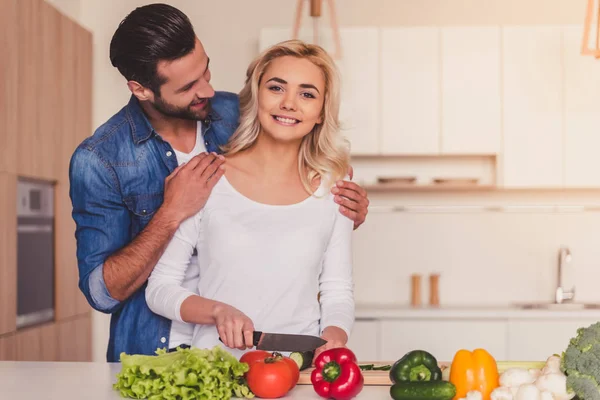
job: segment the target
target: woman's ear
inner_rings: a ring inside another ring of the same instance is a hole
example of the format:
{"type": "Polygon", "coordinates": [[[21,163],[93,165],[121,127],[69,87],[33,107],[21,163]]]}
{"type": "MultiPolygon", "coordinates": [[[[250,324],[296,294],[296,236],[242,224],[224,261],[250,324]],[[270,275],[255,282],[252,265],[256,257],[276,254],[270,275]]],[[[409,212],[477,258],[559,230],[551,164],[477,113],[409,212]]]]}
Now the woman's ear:
{"type": "Polygon", "coordinates": [[[324,119],[324,113],[321,113],[321,114],[318,120],[317,119],[317,124],[321,125],[323,123],[324,119]]]}

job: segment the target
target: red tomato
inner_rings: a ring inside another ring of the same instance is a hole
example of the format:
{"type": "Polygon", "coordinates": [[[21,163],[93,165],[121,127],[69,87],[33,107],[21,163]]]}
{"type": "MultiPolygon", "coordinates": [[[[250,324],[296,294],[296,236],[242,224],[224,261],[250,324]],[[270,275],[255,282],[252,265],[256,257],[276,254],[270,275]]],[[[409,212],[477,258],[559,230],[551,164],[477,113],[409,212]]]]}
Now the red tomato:
{"type": "Polygon", "coordinates": [[[264,398],[278,398],[283,396],[291,390],[297,381],[294,381],[295,377],[295,373],[283,356],[279,356],[271,357],[252,363],[249,370],[246,375],[247,383],[250,389],[257,397],[264,398]]]}
{"type": "Polygon", "coordinates": [[[270,357],[271,357],[272,353],[262,350],[252,350],[254,351],[249,351],[243,354],[240,359],[239,361],[243,363],[247,363],[250,366],[256,361],[264,360],[265,358],[270,357]]]}
{"type": "Polygon", "coordinates": [[[292,372],[292,384],[290,390],[294,387],[295,387],[298,382],[300,375],[299,367],[298,366],[296,362],[292,359],[288,357],[283,357],[283,360],[287,363],[290,368],[292,372]]]}

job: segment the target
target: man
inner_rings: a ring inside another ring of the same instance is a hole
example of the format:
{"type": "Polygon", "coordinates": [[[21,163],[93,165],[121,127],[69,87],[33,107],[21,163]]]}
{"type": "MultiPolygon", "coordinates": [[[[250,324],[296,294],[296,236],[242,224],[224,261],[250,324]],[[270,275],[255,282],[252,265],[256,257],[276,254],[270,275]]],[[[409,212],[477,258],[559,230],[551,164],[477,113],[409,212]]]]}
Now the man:
{"type": "MultiPolygon", "coordinates": [[[[94,309],[112,314],[107,359],[110,363],[118,361],[120,353],[153,354],[157,348],[172,348],[182,343],[193,327],[177,322],[172,322],[151,312],[146,304],[144,292],[147,279],[181,222],[198,212],[204,205],[213,187],[224,173],[224,158],[219,154],[219,146],[226,143],[238,126],[239,104],[236,94],[214,91],[210,83],[209,59],[188,18],[178,10],[168,5],[155,4],[135,9],[121,22],[112,39],[110,47],[110,60],[126,79],[132,95],[129,103],[78,146],[71,159],[70,174],[73,217],[76,223],[77,253],[80,277],[78,285],[94,309]]],[[[365,191],[352,182],[344,182],[332,189],[340,206],[340,212],[354,221],[356,229],[366,218],[368,203],[365,191]]],[[[184,284],[194,289],[196,276],[188,276],[184,284]]]]}

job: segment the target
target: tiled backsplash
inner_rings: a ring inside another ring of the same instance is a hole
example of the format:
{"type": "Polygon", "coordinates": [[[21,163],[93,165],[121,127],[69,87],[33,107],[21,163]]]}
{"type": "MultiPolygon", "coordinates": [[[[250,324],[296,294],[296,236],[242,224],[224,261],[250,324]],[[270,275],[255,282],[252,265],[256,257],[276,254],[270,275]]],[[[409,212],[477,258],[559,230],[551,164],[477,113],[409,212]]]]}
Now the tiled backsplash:
{"type": "Polygon", "coordinates": [[[440,273],[440,305],[506,305],[514,302],[553,301],[557,279],[558,251],[563,244],[572,250],[572,260],[564,275],[565,287],[576,286],[575,301],[600,302],[600,212],[554,212],[534,211],[512,212],[397,212],[379,211],[374,207],[365,224],[354,233],[355,293],[357,303],[388,303],[408,305],[410,301],[410,275],[414,273],[422,274],[422,302],[427,305],[429,273],[440,273]]]}

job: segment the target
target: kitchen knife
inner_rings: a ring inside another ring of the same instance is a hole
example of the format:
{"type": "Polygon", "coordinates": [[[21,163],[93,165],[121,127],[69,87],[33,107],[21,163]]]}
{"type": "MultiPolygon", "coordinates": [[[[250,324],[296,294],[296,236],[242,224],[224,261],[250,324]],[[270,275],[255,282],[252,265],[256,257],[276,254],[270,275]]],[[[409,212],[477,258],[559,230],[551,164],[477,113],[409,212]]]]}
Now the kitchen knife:
{"type": "MultiPolygon", "coordinates": [[[[327,341],[319,337],[308,335],[291,334],[271,333],[264,333],[260,331],[253,331],[253,345],[259,350],[275,351],[296,352],[313,351],[319,347],[327,343],[327,341]]],[[[221,338],[218,339],[222,342],[221,338]]]]}

